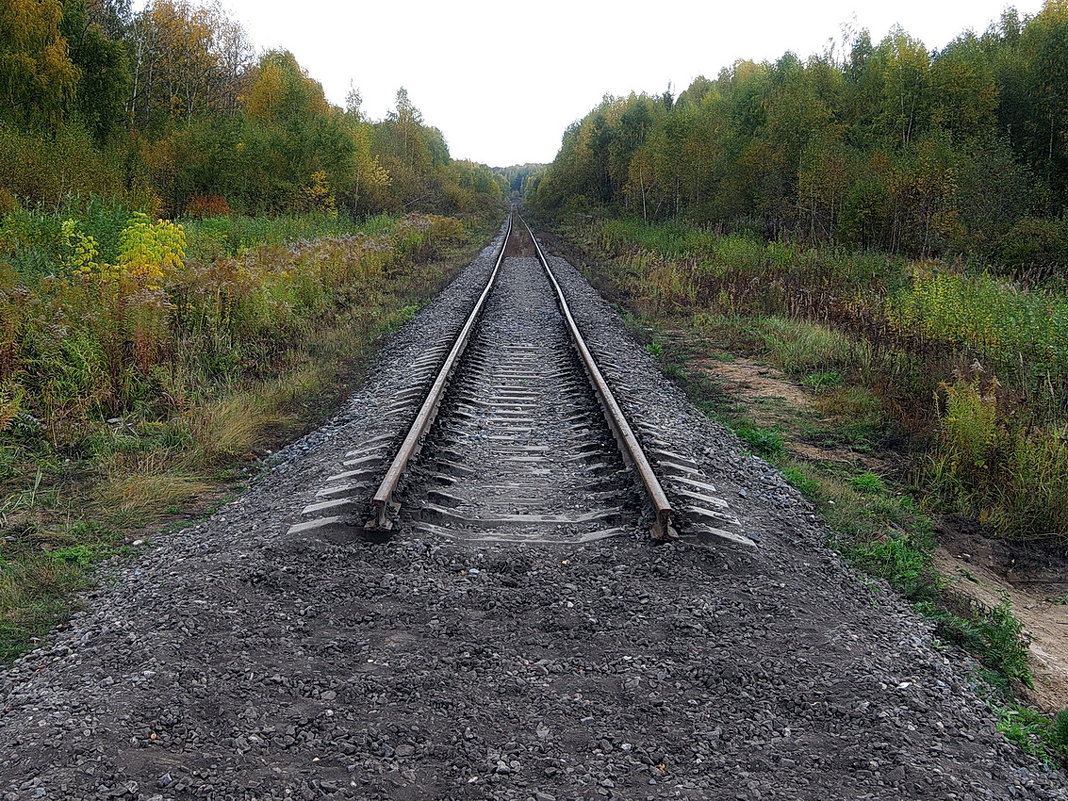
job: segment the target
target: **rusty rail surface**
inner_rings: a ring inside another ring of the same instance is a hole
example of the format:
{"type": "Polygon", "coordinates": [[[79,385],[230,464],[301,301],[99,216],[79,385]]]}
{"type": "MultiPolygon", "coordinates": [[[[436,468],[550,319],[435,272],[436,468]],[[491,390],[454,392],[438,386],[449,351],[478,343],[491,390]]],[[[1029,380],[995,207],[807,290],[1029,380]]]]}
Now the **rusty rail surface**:
{"type": "Polygon", "coordinates": [[[452,347],[398,452],[394,458],[371,502],[372,517],[364,527],[367,532],[384,532],[393,528],[389,513],[394,509],[393,496],[409,462],[421,446],[422,439],[435,419],[449,381],[466,348],[497,277],[511,235],[513,214],[509,213],[505,234],[494,266],[486,285],[452,347]]]}
{"type": "Polygon", "coordinates": [[[631,427],[598,367],[575,322],[563,292],[552,271],[540,246],[526,222],[520,217],[536,250],[538,259],[555,290],[558,304],[567,324],[574,345],[625,462],[636,471],[654,512],[655,518],[652,528],[653,538],[658,539],[676,538],[677,534],[672,525],[672,509],[664,491],[631,427]]]}
{"type": "MultiPolygon", "coordinates": [[[[368,534],[387,533],[393,526],[392,515],[400,506],[392,499],[411,459],[418,453],[424,438],[435,418],[450,380],[476,328],[486,301],[494,286],[512,231],[514,214],[510,213],[501,247],[489,279],[446,358],[400,448],[390,465],[371,502],[371,516],[362,529],[368,534]]],[[[529,226],[520,218],[533,244],[539,260],[556,293],[557,303],[566,322],[574,346],[626,464],[636,471],[654,513],[652,532],[654,539],[668,539],[677,536],[672,524],[672,508],[647,458],[585,342],[573,317],[562,290],[529,226]]]]}

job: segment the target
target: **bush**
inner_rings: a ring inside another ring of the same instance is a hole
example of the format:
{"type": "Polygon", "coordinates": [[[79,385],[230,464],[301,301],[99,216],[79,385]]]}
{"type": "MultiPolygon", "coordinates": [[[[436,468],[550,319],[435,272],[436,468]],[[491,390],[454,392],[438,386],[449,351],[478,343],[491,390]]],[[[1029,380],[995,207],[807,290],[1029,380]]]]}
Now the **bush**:
{"type": "Polygon", "coordinates": [[[979,381],[959,379],[952,384],[943,384],[938,402],[939,413],[937,442],[927,457],[922,476],[951,507],[990,525],[999,533],[1017,538],[1068,537],[1068,427],[1028,427],[1000,420],[996,383],[985,390],[979,381]]]}
{"type": "MultiPolygon", "coordinates": [[[[270,373],[294,344],[340,315],[374,315],[388,293],[401,285],[410,262],[428,259],[463,233],[462,226],[452,218],[412,216],[400,220],[376,219],[369,222],[370,233],[301,243],[287,250],[273,244],[206,264],[183,260],[186,244],[184,226],[134,213],[117,236],[117,257],[105,259],[105,247],[75,219],[58,221],[59,235],[47,243],[55,269],[54,277],[33,282],[13,281],[0,289],[0,430],[13,427],[18,415],[29,414],[42,421],[54,448],[79,449],[81,438],[92,436],[91,421],[114,415],[160,421],[199,403],[219,385],[270,373]]],[[[278,238],[340,224],[315,217],[275,225],[269,232],[278,238]]],[[[221,217],[228,233],[253,231],[259,237],[267,227],[221,217]]],[[[56,227],[53,218],[36,212],[26,219],[42,230],[56,227]]],[[[114,236],[103,223],[95,228],[108,238],[114,236]]],[[[202,233],[217,221],[207,219],[199,224],[202,233]]]]}
{"type": "Polygon", "coordinates": [[[1006,266],[1018,270],[1037,267],[1048,273],[1052,272],[1051,268],[1068,265],[1068,225],[1064,219],[1056,219],[1025,217],[1016,222],[997,244],[997,259],[1006,266]]]}
{"type": "Polygon", "coordinates": [[[0,121],[0,164],[5,165],[0,177],[0,189],[32,205],[59,206],[66,196],[96,194],[119,197],[125,193],[122,153],[117,149],[100,149],[90,133],[78,124],[68,124],[59,128],[49,137],[0,121]]]}
{"type": "Polygon", "coordinates": [[[1009,455],[994,481],[996,488],[992,493],[993,507],[983,516],[1001,533],[1022,538],[1057,537],[1068,540],[1068,427],[1051,429],[1041,428],[1014,431],[1010,438],[1009,455]]]}
{"type": "Polygon", "coordinates": [[[1027,686],[1032,686],[1032,674],[1029,666],[1028,643],[1023,631],[1022,623],[1013,614],[1010,601],[1006,598],[991,609],[972,599],[961,596],[948,596],[953,608],[924,609],[926,613],[935,619],[942,634],[975,656],[984,665],[996,671],[1010,681],[1017,681],[1027,686]]]}
{"type": "Polygon", "coordinates": [[[213,217],[227,217],[231,215],[232,211],[225,198],[218,195],[194,195],[187,204],[185,212],[187,216],[201,219],[213,217]]]}

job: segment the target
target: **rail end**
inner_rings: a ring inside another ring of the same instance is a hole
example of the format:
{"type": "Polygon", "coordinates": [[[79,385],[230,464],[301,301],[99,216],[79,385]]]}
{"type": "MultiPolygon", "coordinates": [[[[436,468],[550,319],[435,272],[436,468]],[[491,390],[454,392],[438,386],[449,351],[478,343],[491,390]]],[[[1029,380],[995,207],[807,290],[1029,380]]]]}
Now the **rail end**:
{"type": "Polygon", "coordinates": [[[679,539],[679,534],[672,524],[671,520],[670,513],[658,513],[656,519],[651,528],[652,537],[655,542],[669,542],[679,539]]]}

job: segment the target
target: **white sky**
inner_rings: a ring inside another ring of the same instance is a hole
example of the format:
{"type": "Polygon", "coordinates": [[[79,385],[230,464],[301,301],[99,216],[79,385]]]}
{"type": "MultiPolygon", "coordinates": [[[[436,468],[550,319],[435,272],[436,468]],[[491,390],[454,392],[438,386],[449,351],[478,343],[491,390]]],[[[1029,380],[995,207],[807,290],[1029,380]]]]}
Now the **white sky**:
{"type": "MultiPolygon", "coordinates": [[[[552,160],[567,125],[585,115],[607,93],[621,96],[633,91],[661,92],[672,82],[676,95],[698,75],[714,76],[737,59],[774,60],[789,49],[804,58],[840,38],[843,22],[868,29],[876,42],[897,22],[932,49],[940,48],[968,28],[980,33],[1011,3],[1006,0],[891,0],[860,3],[856,0],[689,2],[682,0],[545,0],[524,4],[510,0],[223,0],[223,4],[244,24],[257,48],[283,47],[292,51],[333,102],[343,106],[350,80],[362,91],[365,113],[380,119],[391,106],[397,88],[403,85],[428,122],[443,130],[452,155],[498,166],[552,160]]],[[[1042,0],[1019,0],[1015,5],[1021,13],[1035,14],[1042,0]]]]}

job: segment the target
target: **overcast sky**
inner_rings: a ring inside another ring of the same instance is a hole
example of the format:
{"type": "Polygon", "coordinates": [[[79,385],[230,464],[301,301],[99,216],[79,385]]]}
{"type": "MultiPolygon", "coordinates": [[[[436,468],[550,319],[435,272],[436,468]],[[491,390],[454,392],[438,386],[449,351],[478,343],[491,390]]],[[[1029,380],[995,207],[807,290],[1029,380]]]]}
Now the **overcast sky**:
{"type": "MultiPolygon", "coordinates": [[[[869,30],[877,42],[896,23],[931,48],[940,48],[967,28],[981,33],[1009,4],[1002,0],[905,0],[859,3],[855,0],[691,2],[679,0],[541,0],[533,3],[475,0],[221,0],[245,26],[257,48],[286,47],[324,88],[330,100],[342,106],[351,80],[361,90],[366,114],[380,119],[391,106],[398,86],[404,86],[427,121],[443,130],[453,156],[500,166],[553,159],[566,125],[586,114],[605,94],[624,95],[634,91],[662,92],[671,82],[677,95],[698,75],[712,76],[738,59],[774,60],[789,49],[803,58],[840,39],[843,23],[869,30]]],[[[1015,4],[1022,14],[1039,11],[1042,0],[1022,0],[1015,4]]]]}

